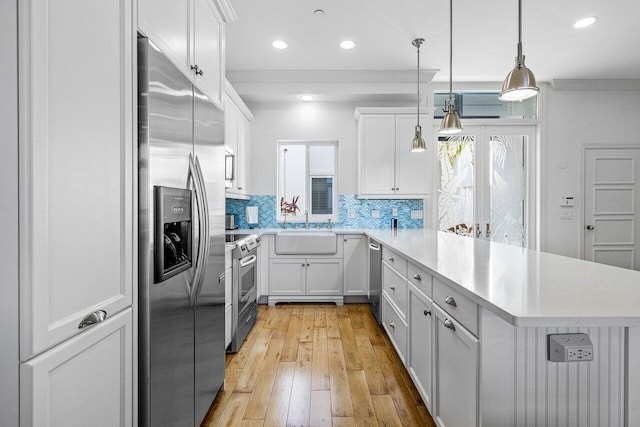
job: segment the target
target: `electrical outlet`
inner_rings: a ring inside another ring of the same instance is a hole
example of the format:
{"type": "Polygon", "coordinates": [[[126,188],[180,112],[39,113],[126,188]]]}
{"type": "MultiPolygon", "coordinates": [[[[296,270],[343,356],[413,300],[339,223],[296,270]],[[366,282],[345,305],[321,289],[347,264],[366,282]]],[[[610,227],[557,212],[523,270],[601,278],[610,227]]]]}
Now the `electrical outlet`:
{"type": "Polygon", "coordinates": [[[380,218],[380,210],[376,209],[372,210],[371,211],[371,218],[378,219],[380,218]]]}
{"type": "Polygon", "coordinates": [[[415,220],[424,218],[423,217],[423,211],[421,210],[412,210],[410,211],[411,219],[415,220]]]}
{"type": "Polygon", "coordinates": [[[392,208],[392,215],[393,217],[397,217],[398,215],[398,209],[396,208],[392,208]]]}
{"type": "Polygon", "coordinates": [[[349,209],[348,212],[348,218],[351,219],[355,219],[356,217],[356,211],[353,209],[349,209]]]}
{"type": "Polygon", "coordinates": [[[592,361],[594,356],[593,347],[588,335],[581,333],[573,333],[569,334],[554,334],[548,335],[548,359],[553,362],[592,361]]]}

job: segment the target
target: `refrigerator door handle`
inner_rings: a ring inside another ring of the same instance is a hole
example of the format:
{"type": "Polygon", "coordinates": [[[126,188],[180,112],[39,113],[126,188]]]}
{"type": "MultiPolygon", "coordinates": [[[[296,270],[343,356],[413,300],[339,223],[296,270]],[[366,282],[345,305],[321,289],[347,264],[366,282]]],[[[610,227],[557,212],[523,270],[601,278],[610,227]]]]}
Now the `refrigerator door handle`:
{"type": "Polygon", "coordinates": [[[198,157],[195,155],[195,170],[200,190],[202,205],[202,211],[203,235],[200,240],[203,251],[203,255],[201,265],[200,265],[198,281],[194,281],[193,297],[194,304],[200,294],[203,286],[206,269],[206,263],[209,257],[210,245],[209,236],[210,238],[210,224],[208,203],[202,171],[198,157]]]}
{"type": "Polygon", "coordinates": [[[204,250],[203,245],[204,235],[203,204],[201,198],[201,189],[198,180],[196,167],[191,153],[189,156],[189,176],[193,184],[193,189],[195,196],[197,216],[198,216],[198,240],[197,255],[195,261],[193,278],[189,290],[189,297],[191,305],[193,306],[195,302],[196,289],[200,279],[202,269],[204,250]]]}

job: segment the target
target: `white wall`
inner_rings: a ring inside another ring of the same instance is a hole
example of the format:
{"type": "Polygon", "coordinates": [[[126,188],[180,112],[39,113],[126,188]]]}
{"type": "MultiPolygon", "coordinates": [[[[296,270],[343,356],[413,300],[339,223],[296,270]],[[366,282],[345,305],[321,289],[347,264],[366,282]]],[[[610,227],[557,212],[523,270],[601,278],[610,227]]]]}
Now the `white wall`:
{"type": "Polygon", "coordinates": [[[251,182],[252,194],[261,195],[276,195],[277,183],[277,140],[319,140],[326,141],[337,140],[339,148],[338,155],[338,194],[355,194],[357,190],[357,159],[356,155],[357,141],[357,123],[354,118],[355,106],[344,104],[301,103],[276,104],[272,106],[258,105],[248,105],[254,116],[251,133],[251,182]]]}
{"type": "Polygon", "coordinates": [[[542,206],[541,221],[542,231],[541,236],[542,250],[573,257],[580,257],[583,210],[583,172],[582,157],[584,144],[600,144],[604,145],[633,144],[640,146],[640,91],[554,91],[550,89],[545,93],[541,159],[541,192],[542,206]],[[560,197],[566,195],[577,197],[573,220],[560,220],[560,197]]]}
{"type": "Polygon", "coordinates": [[[18,425],[19,399],[18,306],[19,302],[18,231],[18,152],[17,79],[17,1],[1,1],[0,6],[0,50],[2,57],[0,64],[0,115],[2,122],[0,129],[0,139],[2,146],[0,157],[0,193],[2,201],[0,211],[0,221],[3,225],[2,245],[0,249],[0,338],[2,345],[0,352],[0,371],[2,375],[0,382],[0,424],[10,426],[18,425]]]}

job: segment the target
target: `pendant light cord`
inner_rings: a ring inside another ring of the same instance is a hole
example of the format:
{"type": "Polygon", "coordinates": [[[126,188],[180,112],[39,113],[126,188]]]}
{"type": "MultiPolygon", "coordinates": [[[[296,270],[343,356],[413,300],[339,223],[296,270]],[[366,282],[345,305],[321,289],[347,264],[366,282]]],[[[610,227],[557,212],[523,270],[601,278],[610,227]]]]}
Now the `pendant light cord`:
{"type": "Polygon", "coordinates": [[[420,42],[418,42],[417,45],[417,126],[419,126],[419,116],[420,112],[419,108],[420,100],[420,92],[419,87],[420,77],[419,72],[420,74],[420,42]]]}
{"type": "Polygon", "coordinates": [[[518,34],[517,57],[517,66],[520,67],[523,65],[522,44],[522,0],[519,0],[518,7],[518,34]]]}
{"type": "Polygon", "coordinates": [[[450,88],[449,99],[449,103],[451,106],[451,102],[453,98],[452,91],[452,51],[453,53],[452,44],[452,33],[453,21],[452,17],[453,13],[453,0],[450,0],[450,75],[449,84],[450,88]]]}

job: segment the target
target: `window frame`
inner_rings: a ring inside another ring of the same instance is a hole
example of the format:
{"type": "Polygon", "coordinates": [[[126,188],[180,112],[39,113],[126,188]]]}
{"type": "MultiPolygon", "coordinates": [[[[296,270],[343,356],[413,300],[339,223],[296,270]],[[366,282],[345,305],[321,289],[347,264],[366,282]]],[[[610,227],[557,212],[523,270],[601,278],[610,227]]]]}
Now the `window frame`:
{"type": "Polygon", "coordinates": [[[277,140],[277,178],[276,201],[276,218],[278,223],[283,223],[285,220],[285,216],[280,213],[280,206],[281,190],[284,177],[281,176],[282,164],[281,152],[282,146],[295,145],[300,145],[305,146],[305,189],[306,193],[305,202],[306,206],[299,206],[300,212],[296,215],[286,215],[286,222],[289,223],[304,223],[306,220],[305,211],[309,212],[308,218],[309,222],[319,223],[326,222],[330,218],[334,223],[339,221],[338,191],[339,169],[339,142],[336,140],[277,140]],[[331,214],[311,214],[311,202],[312,204],[311,181],[312,177],[333,178],[333,191],[332,198],[333,208],[331,214]],[[310,172],[310,146],[332,146],[334,149],[334,160],[333,175],[329,175],[325,173],[313,176],[310,172]]]}

